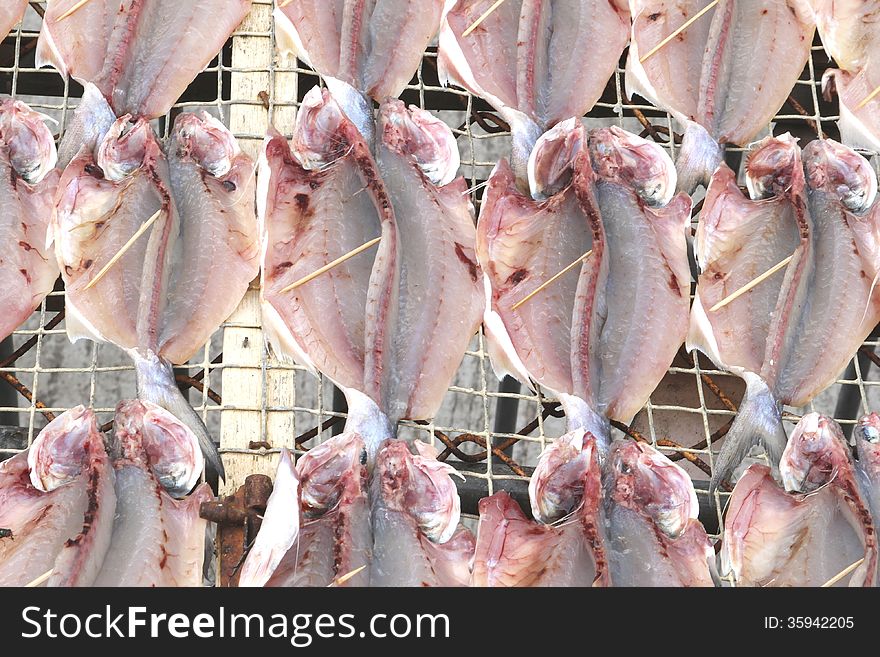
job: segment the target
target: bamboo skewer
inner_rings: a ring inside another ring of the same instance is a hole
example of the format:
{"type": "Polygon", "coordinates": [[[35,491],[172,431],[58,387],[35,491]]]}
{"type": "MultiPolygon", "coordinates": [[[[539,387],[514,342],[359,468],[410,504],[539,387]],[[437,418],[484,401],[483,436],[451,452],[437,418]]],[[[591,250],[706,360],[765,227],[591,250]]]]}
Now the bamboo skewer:
{"type": "Polygon", "coordinates": [[[57,22],[59,22],[69,17],[77,11],[86,4],[90,0],[80,0],[78,2],[58,17],[57,22]]]}
{"type": "Polygon", "coordinates": [[[149,228],[163,213],[165,209],[160,209],[140,226],[140,227],[135,233],[123,246],[83,289],[87,290],[96,285],[113,266],[149,228]]]}
{"type": "Polygon", "coordinates": [[[516,302],[511,308],[511,310],[516,310],[545,288],[547,287],[588,258],[591,254],[593,250],[590,250],[571,263],[562,270],[540,285],[522,299],[516,302]]]}
{"type": "Polygon", "coordinates": [[[279,293],[284,294],[309,282],[314,279],[373,246],[381,241],[381,236],[369,241],[343,255],[282,289],[279,293]]]}
{"type": "Polygon", "coordinates": [[[462,33],[462,39],[466,37],[473,31],[493,12],[505,1],[503,0],[498,0],[485,12],[473,23],[462,33]]]}
{"type": "Polygon", "coordinates": [[[294,0],[280,0],[278,3],[278,8],[282,8],[286,6],[292,2],[294,0]]]}
{"type": "Polygon", "coordinates": [[[651,49],[644,55],[640,57],[639,62],[642,63],[661,49],[716,5],[718,4],[719,0],[714,0],[698,12],[651,49]]]}
{"type": "Polygon", "coordinates": [[[880,92],[880,86],[878,86],[871,92],[859,103],[856,106],[853,110],[854,112],[859,110],[866,105],[877,96],[880,92]]]}
{"type": "Polygon", "coordinates": [[[39,586],[48,580],[54,572],[54,567],[31,581],[23,586],[26,588],[34,588],[39,586]]]}
{"type": "Polygon", "coordinates": [[[714,312],[727,305],[739,297],[746,293],[790,263],[794,256],[794,253],[768,270],[717,303],[710,308],[709,312],[714,312]]]}
{"type": "Polygon", "coordinates": [[[827,588],[833,586],[855,570],[857,568],[866,560],[862,557],[820,586],[823,588],[827,588]]]}
{"type": "Polygon", "coordinates": [[[343,584],[348,581],[367,567],[366,565],[363,565],[358,568],[337,578],[327,586],[332,587],[339,586],[343,584]]]}

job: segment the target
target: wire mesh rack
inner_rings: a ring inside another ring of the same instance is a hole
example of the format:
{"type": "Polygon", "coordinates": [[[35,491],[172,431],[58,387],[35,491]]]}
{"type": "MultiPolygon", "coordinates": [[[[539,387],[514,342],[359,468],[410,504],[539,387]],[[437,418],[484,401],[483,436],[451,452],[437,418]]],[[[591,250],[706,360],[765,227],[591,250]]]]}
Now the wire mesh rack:
{"type": "MultiPolygon", "coordinates": [[[[220,492],[234,490],[252,471],[271,475],[281,446],[304,452],[340,430],[345,416],[342,398],[327,380],[273,357],[260,332],[258,292],[253,286],[241,306],[190,362],[175,368],[178,382],[220,443],[229,474],[220,492]]],[[[402,422],[400,434],[433,441],[444,458],[464,472],[474,500],[502,489],[523,491],[541,448],[565,431],[560,405],[540,390],[532,391],[494,376],[480,332],[474,338],[437,417],[430,423],[402,422]]],[[[25,449],[48,420],[78,404],[92,405],[108,429],[116,402],[135,395],[133,369],[126,356],[113,346],[81,342],[71,346],[65,334],[63,292],[60,285],[5,344],[0,361],[0,425],[4,425],[0,457],[25,449]]],[[[290,133],[300,99],[320,78],[304,65],[280,63],[276,55],[270,0],[254,0],[251,13],[218,57],[197,78],[168,116],[156,122],[158,132],[167,136],[174,115],[184,110],[206,109],[229,125],[245,151],[256,156],[270,121],[283,133],[290,133]]],[[[629,426],[615,424],[615,430],[649,442],[685,467],[695,480],[702,506],[712,510],[700,516],[716,537],[722,528],[721,504],[709,505],[705,482],[712,472],[713,456],[730,425],[744,390],[739,378],[718,370],[705,356],[681,352],[648,403],[629,426]]],[[[497,160],[509,152],[509,130],[488,104],[460,89],[439,86],[435,46],[430,46],[403,99],[434,112],[452,128],[461,150],[461,173],[469,182],[478,213],[483,184],[497,160]]],[[[42,3],[31,3],[24,21],[0,46],[0,92],[22,99],[55,119],[62,133],[83,90],[77,83],[63,80],[54,70],[33,67],[42,3]]],[[[809,63],[771,129],[776,134],[789,131],[804,142],[819,136],[837,137],[837,106],[821,96],[821,75],[830,64],[817,39],[809,63]]],[[[864,344],[843,375],[809,407],[834,417],[846,428],[859,414],[877,408],[880,397],[880,360],[875,332],[864,344]]],[[[635,97],[631,103],[624,95],[623,59],[600,101],[585,119],[590,126],[618,125],[664,144],[674,158],[681,137],[671,116],[635,97]]],[[[738,168],[743,148],[728,149],[728,163],[738,168]]],[[[784,422],[795,423],[804,409],[785,409],[784,422]]],[[[475,514],[474,504],[465,502],[465,510],[475,514]]]]}

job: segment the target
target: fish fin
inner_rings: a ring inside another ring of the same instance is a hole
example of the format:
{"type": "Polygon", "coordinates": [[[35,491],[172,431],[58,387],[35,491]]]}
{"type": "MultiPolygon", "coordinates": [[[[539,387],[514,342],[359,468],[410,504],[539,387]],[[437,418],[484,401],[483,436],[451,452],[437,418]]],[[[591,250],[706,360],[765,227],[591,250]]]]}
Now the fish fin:
{"type": "Polygon", "coordinates": [[[761,378],[754,374],[748,372],[743,375],[747,386],[738,414],[726,436],[720,452],[714,463],[713,473],[709,488],[710,497],[721,484],[728,481],[736,469],[744,460],[752,448],[759,445],[763,447],[771,467],[776,471],[787,442],[787,438],[782,424],[780,409],[770,390],[761,378]]]}
{"type": "Polygon", "coordinates": [[[678,175],[677,191],[682,191],[691,195],[699,185],[707,185],[713,172],[723,162],[723,147],[700,125],[692,121],[688,121],[679,155],[676,164],[678,175]]]}
{"type": "Polygon", "coordinates": [[[71,119],[65,128],[63,135],[58,147],[58,167],[63,169],[80,153],[84,150],[92,153],[118,118],[99,89],[94,84],[86,83],[83,96],[71,119]]]}
{"type": "Polygon", "coordinates": [[[516,351],[500,314],[491,307],[492,292],[490,278],[484,272],[484,287],[486,295],[486,302],[483,320],[485,347],[488,354],[493,371],[499,381],[509,374],[534,391],[535,387],[524,364],[516,351]]]}
{"type": "Polygon", "coordinates": [[[176,385],[172,365],[151,352],[142,353],[136,350],[130,350],[129,354],[134,360],[136,372],[138,399],[154,404],[166,410],[188,427],[195,435],[205,459],[208,471],[215,471],[221,479],[225,479],[225,469],[218,448],[212,439],[203,421],[183,395],[176,385]]]}

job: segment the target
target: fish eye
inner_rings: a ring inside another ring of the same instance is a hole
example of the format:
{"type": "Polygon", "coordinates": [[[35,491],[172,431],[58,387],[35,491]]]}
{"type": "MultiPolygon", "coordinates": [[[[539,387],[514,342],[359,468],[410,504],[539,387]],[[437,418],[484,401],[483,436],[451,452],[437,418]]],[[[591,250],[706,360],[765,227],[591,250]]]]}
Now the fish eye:
{"type": "Polygon", "coordinates": [[[366,449],[361,449],[359,457],[359,461],[362,466],[367,464],[367,453],[366,449]]]}
{"type": "Polygon", "coordinates": [[[876,444],[880,443],[880,429],[871,425],[858,425],[856,428],[856,437],[869,443],[876,444]]]}

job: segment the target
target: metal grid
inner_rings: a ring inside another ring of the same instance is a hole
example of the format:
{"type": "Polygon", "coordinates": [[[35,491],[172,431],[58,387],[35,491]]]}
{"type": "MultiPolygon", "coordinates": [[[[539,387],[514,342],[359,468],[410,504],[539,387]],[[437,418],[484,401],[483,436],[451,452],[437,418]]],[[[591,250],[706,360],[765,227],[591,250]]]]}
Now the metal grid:
{"type": "MultiPolygon", "coordinates": [[[[479,334],[475,337],[440,412],[431,424],[404,422],[400,433],[433,440],[451,462],[479,459],[483,466],[465,475],[485,481],[489,495],[505,480],[526,480],[539,450],[565,430],[557,404],[540,391],[501,392],[479,334]],[[518,402],[518,432],[494,432],[496,408],[504,399],[518,402]]],[[[223,411],[260,413],[262,431],[247,448],[222,447],[224,453],[272,457],[284,446],[308,449],[338,430],[345,413],[332,410],[332,384],[296,366],[278,362],[264,346],[259,365],[227,362],[220,351],[220,336],[225,328],[260,328],[255,324],[226,322],[193,360],[176,369],[180,382],[193,387],[192,402],[215,435],[223,411]],[[289,372],[295,387],[292,404],[235,406],[223,403],[219,371],[259,370],[264,392],[270,371],[289,372]],[[293,435],[271,435],[269,417],[278,414],[290,417],[293,435]]],[[[110,421],[116,401],[134,392],[133,368],[114,346],[89,344],[68,345],[61,312],[63,293],[55,291],[14,336],[15,347],[33,345],[13,363],[3,362],[0,376],[18,388],[18,404],[0,406],[0,412],[17,413],[29,444],[46,420],[78,403],[92,404],[103,421],[110,421]],[[80,391],[81,398],[69,399],[70,390],[80,391]]],[[[635,438],[647,440],[688,467],[695,479],[707,479],[713,464],[712,443],[722,437],[734,414],[742,389],[739,379],[716,369],[705,357],[681,352],[663,383],[630,427],[616,427],[635,438]],[[689,423],[687,431],[676,428],[689,423]]],[[[436,51],[431,46],[404,98],[426,109],[453,108],[439,112],[459,140],[463,175],[469,180],[475,205],[479,209],[483,183],[500,155],[507,155],[509,134],[486,103],[457,88],[444,89],[436,83],[436,51]]],[[[262,106],[281,131],[290,133],[291,110],[319,78],[303,66],[283,67],[275,58],[265,67],[232,67],[229,47],[197,80],[202,90],[206,81],[216,79],[213,96],[184,100],[171,112],[205,106],[227,123],[230,106],[262,106]],[[238,98],[230,79],[235,74],[264,74],[269,82],[264,96],[238,98]],[[295,75],[291,97],[275,98],[276,75],[295,75]]],[[[81,91],[75,83],[63,82],[53,70],[34,70],[32,53],[37,33],[32,29],[17,28],[4,43],[4,52],[12,45],[12,62],[0,61],[0,80],[11,77],[11,91],[39,110],[57,115],[62,131],[81,91]],[[24,89],[47,87],[45,76],[54,76],[55,91],[50,99],[33,99],[24,89]]],[[[829,61],[816,41],[810,61],[793,95],[776,119],[783,129],[797,130],[799,136],[836,136],[836,106],[821,100],[821,76],[829,61]]],[[[597,124],[616,124],[663,142],[674,158],[676,151],[675,124],[671,116],[638,99],[633,104],[625,100],[623,69],[619,68],[595,109],[587,116],[597,124]]],[[[866,369],[880,361],[873,353],[878,340],[867,340],[849,372],[810,406],[831,416],[839,391],[856,385],[859,395],[859,413],[877,407],[878,371],[866,369]]],[[[264,136],[255,132],[236,132],[245,150],[255,151],[264,136]]],[[[233,38],[258,38],[274,49],[274,31],[240,31],[233,38]]],[[[802,409],[786,409],[785,422],[796,423],[802,409]]],[[[267,11],[272,0],[254,0],[254,11],[267,11]]],[[[25,25],[38,25],[36,9],[30,7],[25,25]]],[[[170,120],[159,120],[158,130],[167,135],[170,120]]],[[[843,424],[853,424],[852,418],[836,418],[843,424]]]]}

